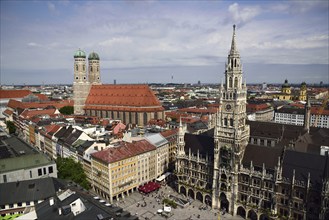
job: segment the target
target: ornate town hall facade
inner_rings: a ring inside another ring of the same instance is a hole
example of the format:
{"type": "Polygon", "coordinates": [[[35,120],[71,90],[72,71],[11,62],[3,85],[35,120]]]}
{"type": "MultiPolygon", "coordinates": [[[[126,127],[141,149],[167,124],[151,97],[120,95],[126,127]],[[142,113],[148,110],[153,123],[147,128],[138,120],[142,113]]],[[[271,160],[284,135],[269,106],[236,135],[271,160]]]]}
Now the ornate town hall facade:
{"type": "Polygon", "coordinates": [[[233,27],[233,34],[231,47],[226,65],[225,76],[225,83],[220,85],[220,95],[219,99],[220,105],[216,117],[215,128],[203,134],[199,135],[185,134],[184,126],[180,124],[178,138],[177,170],[180,193],[186,194],[193,198],[197,198],[214,208],[224,208],[228,211],[231,210],[235,214],[237,208],[234,202],[227,202],[238,200],[238,170],[246,147],[249,139],[249,127],[246,123],[246,104],[247,88],[245,83],[243,83],[242,67],[239,53],[236,45],[235,24],[233,27]],[[196,194],[191,188],[197,188],[196,194]]]}
{"type": "Polygon", "coordinates": [[[225,81],[220,85],[219,107],[216,117],[215,127],[201,134],[191,134],[187,133],[186,125],[180,123],[177,142],[176,171],[179,192],[190,198],[199,200],[215,209],[225,210],[233,215],[239,215],[245,218],[254,220],[287,219],[303,220],[308,219],[329,219],[329,155],[319,151],[325,146],[329,147],[329,129],[309,128],[309,122],[302,126],[284,125],[267,122],[256,122],[246,121],[246,102],[247,92],[246,83],[242,82],[243,77],[240,56],[236,45],[235,26],[233,26],[233,34],[231,48],[229,53],[225,71],[225,81]]]}

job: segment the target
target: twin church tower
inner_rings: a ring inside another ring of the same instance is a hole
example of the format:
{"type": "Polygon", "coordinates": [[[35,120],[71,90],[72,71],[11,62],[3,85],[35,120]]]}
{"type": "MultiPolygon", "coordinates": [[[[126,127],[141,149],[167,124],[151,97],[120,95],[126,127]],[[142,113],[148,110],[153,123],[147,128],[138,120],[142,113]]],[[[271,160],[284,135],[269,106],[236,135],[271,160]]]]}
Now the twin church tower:
{"type": "Polygon", "coordinates": [[[85,114],[83,109],[91,87],[93,85],[101,85],[100,74],[100,59],[98,54],[94,52],[90,53],[88,57],[88,76],[87,78],[86,56],[85,52],[79,49],[79,50],[75,52],[74,57],[74,76],[73,89],[74,93],[73,97],[74,103],[74,114],[78,115],[85,114]]]}

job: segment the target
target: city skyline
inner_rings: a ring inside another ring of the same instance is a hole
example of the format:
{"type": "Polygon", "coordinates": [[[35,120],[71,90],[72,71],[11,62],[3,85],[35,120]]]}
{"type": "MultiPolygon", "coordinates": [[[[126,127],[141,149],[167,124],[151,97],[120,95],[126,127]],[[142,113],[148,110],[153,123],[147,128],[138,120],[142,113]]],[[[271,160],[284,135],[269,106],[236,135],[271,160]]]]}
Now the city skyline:
{"type": "Polygon", "coordinates": [[[193,1],[164,2],[156,1],[116,1],[112,2],[70,1],[23,1],[1,1],[1,84],[73,83],[73,53],[80,48],[88,54],[94,51],[100,55],[102,83],[111,83],[115,80],[119,83],[193,83],[200,81],[204,83],[219,83],[224,76],[224,67],[231,39],[227,33],[231,32],[233,23],[237,25],[238,48],[243,55],[244,74],[248,83],[282,83],[286,78],[292,83],[300,83],[304,81],[311,83],[328,82],[328,1],[272,1],[267,3],[254,1],[209,1],[205,2],[193,1]]]}

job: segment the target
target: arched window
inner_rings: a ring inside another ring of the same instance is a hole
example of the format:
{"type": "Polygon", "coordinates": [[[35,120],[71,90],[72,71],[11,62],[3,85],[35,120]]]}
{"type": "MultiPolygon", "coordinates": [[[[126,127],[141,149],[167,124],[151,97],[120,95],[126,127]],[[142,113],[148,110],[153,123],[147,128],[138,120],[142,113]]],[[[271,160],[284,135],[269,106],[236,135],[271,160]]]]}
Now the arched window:
{"type": "Polygon", "coordinates": [[[224,126],[227,126],[227,118],[224,118],[224,126]]]}
{"type": "Polygon", "coordinates": [[[233,126],[233,120],[234,119],[230,118],[230,126],[233,126]]]}
{"type": "Polygon", "coordinates": [[[93,69],[92,66],[90,66],[90,70],[92,73],[93,69]]]}
{"type": "Polygon", "coordinates": [[[229,77],[229,88],[232,88],[232,77],[229,77]]]}
{"type": "Polygon", "coordinates": [[[238,79],[239,78],[235,77],[234,82],[234,87],[237,88],[238,86],[238,79]]]}
{"type": "Polygon", "coordinates": [[[231,68],[233,68],[233,59],[231,59],[231,68]]]}
{"type": "Polygon", "coordinates": [[[76,71],[78,71],[78,65],[76,63],[76,71]]]}
{"type": "Polygon", "coordinates": [[[237,67],[237,63],[235,58],[234,63],[234,67],[237,67]]]}

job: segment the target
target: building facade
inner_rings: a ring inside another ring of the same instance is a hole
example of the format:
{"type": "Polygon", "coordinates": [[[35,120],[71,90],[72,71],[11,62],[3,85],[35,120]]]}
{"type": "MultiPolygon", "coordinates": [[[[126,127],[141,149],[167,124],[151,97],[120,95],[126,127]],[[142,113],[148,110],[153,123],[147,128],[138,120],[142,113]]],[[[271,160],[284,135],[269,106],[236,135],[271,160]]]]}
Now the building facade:
{"type": "Polygon", "coordinates": [[[91,87],[93,85],[101,84],[100,77],[100,61],[98,53],[92,52],[88,57],[88,78],[87,75],[86,56],[85,52],[79,49],[79,50],[75,52],[74,57],[74,75],[73,90],[74,110],[74,114],[80,115],[84,113],[84,106],[91,87]]]}
{"type": "Polygon", "coordinates": [[[93,188],[98,194],[107,199],[112,203],[114,200],[118,200],[127,196],[134,191],[141,185],[155,179],[156,171],[156,147],[145,140],[130,143],[122,142],[120,145],[97,152],[91,154],[92,186],[93,188]]]}
{"type": "Polygon", "coordinates": [[[152,119],[164,119],[164,109],[150,88],[146,85],[102,85],[100,73],[100,59],[98,53],[92,52],[88,57],[88,69],[86,63],[86,53],[80,49],[74,53],[74,75],[73,88],[74,114],[79,115],[96,116],[104,118],[120,119],[122,121],[126,124],[130,123],[140,125],[140,126],[145,125],[152,119]]]}
{"type": "MultiPolygon", "coordinates": [[[[239,215],[245,218],[255,220],[280,219],[325,219],[329,215],[328,200],[329,157],[325,155],[320,155],[320,147],[328,145],[328,129],[316,128],[310,128],[308,120],[301,126],[253,121],[246,122],[246,101],[247,89],[245,83],[242,83],[242,73],[240,57],[236,47],[234,26],[232,43],[225,72],[225,82],[221,84],[219,100],[220,104],[216,117],[215,127],[199,135],[186,133],[186,126],[180,124],[177,136],[177,153],[175,174],[178,180],[178,191],[186,196],[199,200],[215,209],[225,210],[233,215],[239,215]]],[[[308,116],[310,116],[310,106],[307,105],[308,116]]]]}

